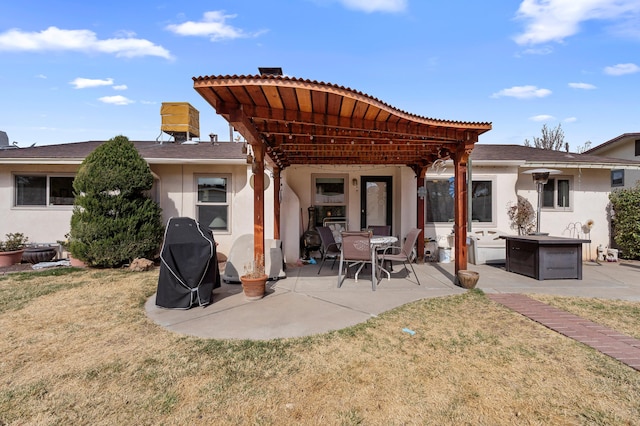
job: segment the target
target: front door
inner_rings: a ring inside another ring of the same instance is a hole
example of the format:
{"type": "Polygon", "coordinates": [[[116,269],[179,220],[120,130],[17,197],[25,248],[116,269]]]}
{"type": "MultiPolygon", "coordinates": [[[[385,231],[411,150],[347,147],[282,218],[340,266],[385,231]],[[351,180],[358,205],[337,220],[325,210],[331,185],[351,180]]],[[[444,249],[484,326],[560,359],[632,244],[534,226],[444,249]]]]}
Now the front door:
{"type": "Polygon", "coordinates": [[[361,176],[361,228],[365,229],[370,226],[377,225],[392,225],[392,176],[361,176]]]}

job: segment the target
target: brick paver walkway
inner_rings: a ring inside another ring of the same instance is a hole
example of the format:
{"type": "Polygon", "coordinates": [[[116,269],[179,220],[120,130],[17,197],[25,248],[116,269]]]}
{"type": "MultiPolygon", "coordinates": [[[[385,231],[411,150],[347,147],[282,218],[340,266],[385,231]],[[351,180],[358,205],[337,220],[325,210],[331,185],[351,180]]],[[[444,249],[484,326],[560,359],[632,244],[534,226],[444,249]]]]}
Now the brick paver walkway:
{"type": "Polygon", "coordinates": [[[640,340],[611,329],[528,297],[524,295],[507,293],[508,294],[487,294],[490,299],[507,307],[555,331],[591,347],[635,369],[640,371],[640,340]]]}

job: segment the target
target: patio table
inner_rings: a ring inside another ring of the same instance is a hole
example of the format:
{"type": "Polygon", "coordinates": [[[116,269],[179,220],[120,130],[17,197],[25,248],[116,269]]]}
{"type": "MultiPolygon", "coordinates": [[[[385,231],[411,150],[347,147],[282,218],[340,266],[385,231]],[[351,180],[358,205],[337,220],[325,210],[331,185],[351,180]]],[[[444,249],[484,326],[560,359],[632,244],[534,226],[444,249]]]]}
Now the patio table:
{"type": "MultiPolygon", "coordinates": [[[[376,258],[375,253],[379,250],[395,243],[398,241],[398,238],[394,236],[375,236],[370,239],[371,245],[374,259],[376,258]]],[[[390,273],[382,264],[378,264],[378,262],[375,262],[377,267],[380,271],[380,273],[385,272],[389,281],[391,278],[390,273]]]]}

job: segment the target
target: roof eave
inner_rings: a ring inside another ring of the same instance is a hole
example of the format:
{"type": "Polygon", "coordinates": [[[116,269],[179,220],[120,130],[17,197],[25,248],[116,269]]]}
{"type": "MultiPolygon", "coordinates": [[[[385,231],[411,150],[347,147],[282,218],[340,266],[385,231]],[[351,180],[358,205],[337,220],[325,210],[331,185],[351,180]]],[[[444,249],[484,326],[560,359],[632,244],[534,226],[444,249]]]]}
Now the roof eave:
{"type": "Polygon", "coordinates": [[[636,165],[620,163],[593,163],[571,162],[554,162],[537,161],[533,162],[527,162],[522,166],[527,168],[544,167],[554,168],[577,169],[606,169],[610,170],[615,169],[619,169],[640,170],[640,164],[636,165]]]}

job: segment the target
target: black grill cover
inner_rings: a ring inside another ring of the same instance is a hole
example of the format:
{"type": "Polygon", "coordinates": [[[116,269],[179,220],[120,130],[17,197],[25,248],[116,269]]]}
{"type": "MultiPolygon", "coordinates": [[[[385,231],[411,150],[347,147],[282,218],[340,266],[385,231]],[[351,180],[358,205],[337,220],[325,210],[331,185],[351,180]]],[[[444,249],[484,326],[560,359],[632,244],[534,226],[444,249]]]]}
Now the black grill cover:
{"type": "Polygon", "coordinates": [[[161,262],[156,299],[156,305],[165,308],[188,309],[196,305],[205,306],[211,303],[212,290],[221,286],[217,260],[216,245],[212,233],[209,229],[202,227],[196,220],[186,217],[170,218],[165,231],[164,241],[160,256],[161,262]]]}

